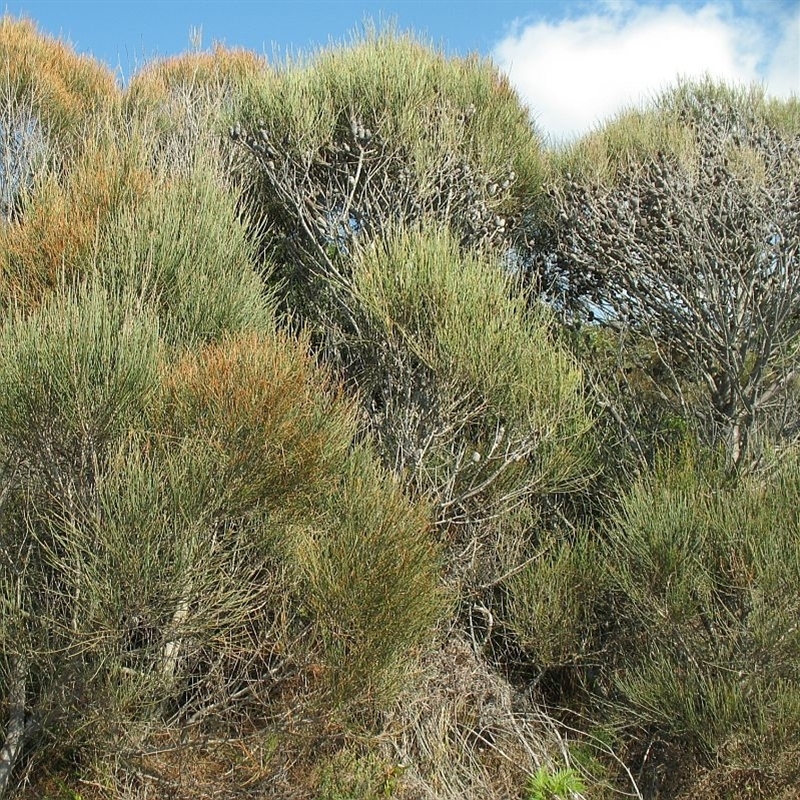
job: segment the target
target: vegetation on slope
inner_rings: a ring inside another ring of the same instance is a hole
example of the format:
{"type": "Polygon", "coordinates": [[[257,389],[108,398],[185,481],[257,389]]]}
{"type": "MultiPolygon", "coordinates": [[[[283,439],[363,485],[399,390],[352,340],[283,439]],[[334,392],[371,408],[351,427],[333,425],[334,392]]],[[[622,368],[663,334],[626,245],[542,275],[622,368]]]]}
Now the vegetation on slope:
{"type": "Polygon", "coordinates": [[[800,544],[797,434],[800,123],[796,104],[709,83],[677,86],[649,108],[627,113],[565,151],[546,152],[506,79],[486,61],[446,57],[410,36],[382,31],[280,66],[222,47],[147,65],[122,91],[105,67],[38,33],[32,23],[5,17],[0,28],[0,204],[0,797],[431,798],[790,798],[800,778],[800,544]]]}

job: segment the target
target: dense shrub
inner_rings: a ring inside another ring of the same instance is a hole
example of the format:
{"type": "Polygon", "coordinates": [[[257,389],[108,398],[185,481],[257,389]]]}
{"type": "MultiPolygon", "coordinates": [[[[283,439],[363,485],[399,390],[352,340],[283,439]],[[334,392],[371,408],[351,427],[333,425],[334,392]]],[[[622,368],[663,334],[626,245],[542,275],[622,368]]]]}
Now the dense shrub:
{"type": "Polygon", "coordinates": [[[19,315],[6,320],[0,332],[0,380],[3,386],[0,443],[3,488],[0,530],[0,603],[3,607],[1,649],[3,706],[8,708],[7,744],[12,743],[1,778],[4,784],[21,751],[33,737],[54,743],[59,752],[70,749],[79,730],[106,711],[102,700],[87,702],[105,671],[106,637],[94,635],[93,615],[83,613],[97,603],[102,586],[94,586],[96,560],[102,557],[101,543],[86,534],[89,523],[98,524],[97,491],[118,448],[132,426],[141,425],[153,396],[159,368],[159,342],[155,320],[96,289],[55,297],[27,319],[19,315]]]}
{"type": "Polygon", "coordinates": [[[160,318],[162,336],[171,344],[190,347],[219,339],[223,334],[247,331],[266,332],[274,327],[272,307],[262,280],[256,270],[254,249],[236,212],[235,199],[215,178],[211,167],[200,159],[191,178],[180,176],[162,185],[137,204],[119,204],[100,245],[95,267],[100,281],[116,292],[133,294],[141,305],[155,311],[160,318]]]}
{"type": "Polygon", "coordinates": [[[620,622],[623,628],[616,682],[627,711],[642,729],[683,744],[699,758],[711,762],[732,760],[748,768],[770,772],[796,746],[800,732],[800,636],[797,625],[800,591],[800,533],[796,509],[800,500],[797,463],[793,458],[766,476],[730,483],[719,471],[691,460],[665,463],[657,474],[642,479],[624,498],[605,546],[605,561],[613,582],[625,600],[620,622]]]}
{"type": "Polygon", "coordinates": [[[230,713],[233,697],[260,691],[266,701],[278,682],[321,660],[332,681],[313,706],[322,714],[361,693],[358,706],[367,711],[403,680],[399,668],[436,622],[442,610],[437,554],[428,536],[428,509],[411,505],[399,488],[370,464],[370,453],[347,454],[355,427],[351,403],[333,388],[300,345],[279,334],[239,334],[169,360],[169,350],[159,342],[155,318],[97,288],[54,300],[25,319],[7,321],[0,340],[0,377],[10,390],[3,396],[3,513],[0,585],[4,610],[0,646],[5,705],[12,720],[19,718],[23,732],[10,764],[23,748],[45,745],[54,754],[135,752],[153,725],[169,720],[196,720],[230,713]]]}
{"type": "Polygon", "coordinates": [[[585,531],[576,536],[560,539],[553,537],[537,543],[537,549],[527,560],[522,569],[513,572],[503,585],[507,595],[504,623],[527,658],[525,668],[540,678],[561,668],[596,665],[600,656],[598,650],[598,612],[608,592],[608,580],[596,542],[585,531]]]}
{"type": "Polygon", "coordinates": [[[409,36],[383,32],[278,65],[221,47],[147,65],[121,92],[105,67],[7,17],[0,33],[0,456],[0,789],[23,797],[101,791],[111,797],[389,796],[452,800],[622,789],[636,796],[788,796],[799,779],[800,693],[796,310],[790,299],[797,272],[797,105],[710,84],[680,85],[647,111],[629,113],[565,151],[544,155],[526,111],[496,68],[476,58],[449,58],[409,36]],[[677,262],[667,244],[710,230],[714,235],[677,262]],[[734,299],[725,277],[740,256],[752,283],[734,299]],[[695,262],[728,224],[747,248],[722,235],[725,257],[695,262]],[[726,423],[729,469],[703,443],[719,442],[726,423]],[[675,331],[703,319],[705,341],[675,331]]]}
{"type": "Polygon", "coordinates": [[[329,48],[313,57],[274,68],[250,86],[242,99],[231,133],[241,152],[234,172],[245,190],[249,210],[263,248],[276,261],[276,275],[292,313],[321,326],[327,309],[337,307],[345,318],[352,312],[348,296],[331,295],[330,287],[347,288],[349,271],[348,256],[355,240],[380,236],[385,229],[432,219],[452,229],[459,242],[509,247],[518,232],[514,222],[536,198],[541,172],[540,145],[532,133],[527,113],[507,82],[490,64],[474,59],[448,59],[406,35],[370,34],[349,48],[329,48]]]}
{"type": "Polygon", "coordinates": [[[566,353],[551,341],[546,311],[530,309],[487,259],[462,253],[450,233],[428,229],[387,233],[381,241],[358,252],[353,263],[353,292],[364,319],[362,333],[345,339],[344,355],[349,375],[362,393],[385,460],[414,487],[435,501],[442,519],[461,522],[488,517],[535,497],[573,488],[586,478],[589,460],[581,437],[592,424],[582,392],[581,373],[566,353]]]}
{"type": "Polygon", "coordinates": [[[153,188],[153,177],[142,162],[143,143],[135,138],[120,137],[118,141],[110,141],[105,135],[85,144],[85,150],[64,170],[49,170],[42,174],[27,196],[21,219],[0,227],[0,262],[3,268],[0,283],[0,307],[19,306],[33,308],[51,291],[72,285],[83,277],[112,218],[123,208],[132,208],[153,188]]]}
{"type": "Polygon", "coordinates": [[[281,335],[263,336],[248,332],[188,353],[173,364],[165,378],[164,398],[157,429],[166,436],[190,443],[195,440],[209,453],[215,453],[217,490],[221,506],[227,514],[243,513],[255,504],[277,509],[296,493],[312,496],[339,472],[355,428],[348,400],[335,393],[322,375],[317,373],[308,354],[281,335]]]}
{"type": "Polygon", "coordinates": [[[399,485],[378,470],[367,452],[355,451],[342,466],[341,476],[324,503],[319,524],[307,532],[297,556],[305,604],[313,613],[324,645],[322,666],[336,703],[348,701],[357,709],[377,703],[379,708],[391,702],[406,680],[405,670],[413,663],[416,649],[430,639],[433,629],[445,611],[445,596],[440,587],[440,559],[430,530],[431,516],[428,507],[410,504],[399,485]]]}

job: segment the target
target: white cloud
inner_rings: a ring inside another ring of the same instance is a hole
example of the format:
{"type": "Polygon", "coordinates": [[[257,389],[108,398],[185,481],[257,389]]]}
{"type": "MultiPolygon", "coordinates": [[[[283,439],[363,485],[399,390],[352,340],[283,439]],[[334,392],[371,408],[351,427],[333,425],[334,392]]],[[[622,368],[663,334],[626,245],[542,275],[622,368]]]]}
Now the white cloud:
{"type": "Polygon", "coordinates": [[[541,131],[557,140],[585,132],[622,108],[644,101],[682,77],[702,77],[705,73],[732,83],[764,82],[768,92],[780,96],[800,92],[800,4],[788,12],[763,13],[768,6],[760,6],[760,13],[734,15],[729,5],[713,3],[689,10],[678,5],[643,5],[625,0],[610,0],[590,13],[556,22],[540,22],[518,25],[494,49],[493,59],[505,70],[532,112],[541,131]]]}
{"type": "Polygon", "coordinates": [[[775,21],[782,35],[778,37],[762,76],[769,91],[777,96],[785,97],[791,94],[800,94],[800,3],[796,3],[793,13],[787,13],[775,21]]]}

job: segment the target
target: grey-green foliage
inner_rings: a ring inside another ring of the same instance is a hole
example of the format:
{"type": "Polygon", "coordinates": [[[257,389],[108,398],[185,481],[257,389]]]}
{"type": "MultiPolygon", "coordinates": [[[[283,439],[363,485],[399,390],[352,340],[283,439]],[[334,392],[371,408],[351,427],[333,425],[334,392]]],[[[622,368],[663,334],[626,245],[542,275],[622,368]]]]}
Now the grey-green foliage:
{"type": "Polygon", "coordinates": [[[5,554],[16,557],[0,571],[4,616],[0,636],[0,672],[4,694],[12,683],[15,666],[23,656],[28,664],[25,716],[33,731],[44,735],[34,740],[57,754],[69,750],[101,754],[137,752],[147,731],[159,720],[201,718],[209,705],[221,716],[233,706],[230,696],[240,689],[257,654],[275,648],[291,660],[303,653],[287,623],[286,607],[292,584],[279,556],[286,526],[255,513],[237,518],[220,516],[213,451],[181,448],[166,454],[144,436],[133,436],[119,446],[97,480],[90,503],[84,503],[69,514],[26,507],[21,500],[7,511],[1,540],[5,554]]]}
{"type": "MultiPolygon", "coordinates": [[[[80,585],[74,587],[77,628],[68,641],[72,651],[83,646],[87,663],[95,668],[96,700],[105,727],[125,725],[126,745],[136,747],[137,724],[170,717],[185,720],[195,714],[202,716],[207,705],[216,704],[220,716],[232,707],[229,696],[239,689],[257,651],[271,647],[290,648],[292,634],[279,613],[287,601],[291,584],[279,558],[285,526],[257,512],[236,516],[222,514],[214,451],[178,446],[167,452],[140,436],[121,448],[99,486],[97,496],[98,513],[62,531],[64,552],[80,561],[80,585]]],[[[93,731],[94,746],[112,746],[105,729],[93,731]]]]}
{"type": "Polygon", "coordinates": [[[692,743],[704,756],[713,756],[729,746],[754,765],[762,757],[796,745],[800,734],[800,639],[797,622],[800,605],[800,524],[797,517],[800,483],[796,459],[790,459],[761,482],[755,478],[727,484],[714,469],[680,461],[666,465],[658,474],[642,479],[625,497],[608,535],[604,558],[613,581],[625,600],[622,620],[627,630],[617,684],[630,707],[645,725],[653,725],[671,736],[692,743]]]}
{"type": "Polygon", "coordinates": [[[373,33],[348,48],[333,48],[261,76],[243,100],[240,123],[231,133],[244,148],[238,170],[254,225],[276,266],[270,280],[278,280],[291,320],[307,325],[324,360],[343,373],[360,398],[384,463],[437,504],[441,519],[464,520],[489,516],[532,495],[575,487],[585,472],[585,456],[579,440],[590,424],[582,398],[581,375],[569,358],[550,342],[545,313],[526,309],[526,298],[511,299],[511,286],[497,263],[514,238],[512,222],[536,201],[541,169],[540,146],[526,112],[504,78],[494,68],[475,59],[448,59],[408,37],[373,33]]]}
{"type": "Polygon", "coordinates": [[[87,706],[78,716],[82,723],[92,718],[97,706],[89,701],[91,679],[105,655],[103,639],[93,640],[91,629],[85,628],[84,607],[97,597],[90,564],[98,555],[96,539],[72,536],[70,531],[81,530],[84,519],[97,513],[97,489],[112,457],[133,427],[143,423],[152,401],[158,378],[160,347],[156,319],[93,285],[73,293],[55,296],[28,317],[17,316],[6,319],[0,332],[0,452],[2,456],[2,492],[0,496],[0,653],[3,699],[24,725],[25,739],[37,732],[46,736],[67,729],[61,747],[70,747],[75,704],[87,706]],[[96,654],[89,662],[84,658],[87,648],[96,654]]]}
{"type": "Polygon", "coordinates": [[[264,567],[263,555],[242,565],[262,563],[260,579],[251,577],[249,611],[251,643],[230,659],[236,664],[247,661],[247,654],[261,647],[263,630],[291,618],[304,632],[301,645],[284,637],[272,646],[277,664],[316,660],[326,681],[321,710],[344,703],[370,707],[391,696],[401,677],[399,669],[438,619],[442,606],[438,583],[439,561],[429,533],[429,508],[411,502],[376,464],[369,449],[352,447],[355,426],[353,402],[333,387],[325,372],[318,370],[305,346],[277,332],[271,336],[239,335],[184,356],[166,381],[163,406],[158,412],[158,429],[171,433],[164,446],[185,448],[184,460],[196,452],[206,454],[215,522],[230,524],[234,541],[251,541],[272,560],[264,567]],[[266,603],[262,594],[281,573],[287,577],[266,603]]]}
{"type": "Polygon", "coordinates": [[[159,316],[163,338],[169,343],[190,346],[219,338],[222,334],[246,330],[265,331],[272,327],[271,306],[259,275],[256,271],[253,246],[237,213],[234,196],[218,180],[209,166],[201,161],[190,177],[179,177],[154,191],[136,207],[120,209],[106,233],[98,260],[100,280],[115,291],[133,294],[142,306],[150,308],[159,316]]]}
{"type": "Polygon", "coordinates": [[[532,668],[541,673],[563,666],[578,666],[596,657],[597,611],[607,589],[607,574],[602,562],[597,541],[586,531],[571,537],[550,536],[536,543],[523,568],[515,571],[502,583],[506,593],[504,622],[528,656],[532,668]]]}
{"type": "Polygon", "coordinates": [[[574,489],[586,478],[589,466],[584,437],[592,422],[584,397],[581,372],[566,352],[552,341],[546,311],[531,307],[490,259],[462,251],[450,233],[429,228],[384,233],[383,239],[357,252],[353,267],[353,295],[363,311],[364,329],[347,341],[344,349],[350,374],[362,394],[384,459],[413,485],[434,498],[444,518],[483,518],[537,495],[574,489]]]}
{"type": "Polygon", "coordinates": [[[31,463],[50,470],[61,457],[78,458],[87,447],[98,452],[126,430],[145,409],[157,379],[159,342],[157,322],[151,314],[136,308],[129,298],[114,299],[97,286],[54,298],[28,317],[17,315],[6,320],[0,333],[0,441],[5,459],[12,463],[31,463]]]}

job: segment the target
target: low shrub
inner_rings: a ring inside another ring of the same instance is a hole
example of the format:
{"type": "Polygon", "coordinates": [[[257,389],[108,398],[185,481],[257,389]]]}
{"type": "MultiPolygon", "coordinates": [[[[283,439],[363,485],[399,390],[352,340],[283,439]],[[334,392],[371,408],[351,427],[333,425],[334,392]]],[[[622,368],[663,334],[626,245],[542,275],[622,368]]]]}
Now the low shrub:
{"type": "Polygon", "coordinates": [[[664,464],[657,472],[640,480],[624,498],[604,546],[604,559],[614,585],[623,599],[616,685],[623,703],[623,715],[631,722],[684,747],[706,763],[718,759],[769,770],[800,741],[800,651],[800,531],[796,510],[800,501],[800,470],[792,457],[766,475],[732,479],[713,465],[684,457],[664,464]]]}
{"type": "Polygon", "coordinates": [[[514,634],[515,640],[525,653],[528,661],[525,668],[540,675],[564,667],[582,667],[599,660],[598,627],[601,622],[596,616],[608,590],[608,579],[602,563],[598,544],[591,534],[582,531],[573,538],[549,536],[535,544],[535,551],[521,569],[516,570],[502,583],[507,595],[504,623],[514,634]]]}
{"type": "Polygon", "coordinates": [[[434,628],[446,609],[446,598],[440,585],[440,556],[432,536],[430,510],[424,505],[410,503],[400,485],[378,468],[365,450],[355,450],[341,466],[341,472],[322,506],[319,522],[309,530],[297,553],[297,564],[301,577],[304,606],[312,613],[322,644],[322,666],[333,703],[349,705],[353,710],[378,709],[391,702],[408,677],[404,673],[414,661],[417,649],[431,638],[434,628]]]}

